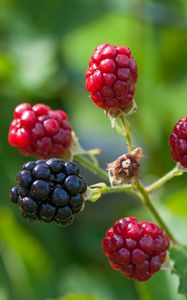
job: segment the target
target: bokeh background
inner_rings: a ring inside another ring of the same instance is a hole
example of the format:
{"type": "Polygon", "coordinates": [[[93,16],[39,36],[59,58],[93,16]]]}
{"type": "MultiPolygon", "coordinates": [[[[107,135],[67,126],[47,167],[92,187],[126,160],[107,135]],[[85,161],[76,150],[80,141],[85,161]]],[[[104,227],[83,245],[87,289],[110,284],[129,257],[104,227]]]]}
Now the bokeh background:
{"type": "MultiPolygon", "coordinates": [[[[129,215],[133,215],[152,220],[152,216],[133,199],[124,194],[118,195],[106,196],[96,203],[87,203],[84,212],[79,215],[73,225],[64,229],[54,225],[28,223],[22,219],[17,208],[10,202],[8,194],[10,188],[15,182],[15,176],[21,166],[27,159],[18,153],[17,149],[10,147],[7,142],[7,134],[14,107],[19,103],[27,101],[33,103],[43,102],[55,108],[61,108],[68,112],[73,127],[85,148],[100,147],[105,151],[100,157],[102,166],[124,152],[124,140],[111,129],[109,121],[101,110],[92,103],[84,87],[84,78],[88,60],[93,50],[98,44],[106,42],[126,45],[131,48],[138,65],[139,77],[136,94],[136,101],[138,105],[138,113],[131,117],[135,144],[144,147],[144,158],[142,162],[142,176],[144,183],[149,183],[175,166],[169,155],[168,136],[174,123],[182,116],[186,115],[187,95],[187,0],[162,0],[158,1],[144,0],[84,0],[64,1],[34,0],[26,1],[1,0],[0,5],[0,300],[41,300],[60,297],[68,293],[90,294],[104,300],[182,300],[183,296],[178,296],[176,291],[178,282],[175,275],[170,276],[169,271],[161,271],[147,283],[140,284],[125,279],[119,274],[111,269],[101,250],[101,240],[107,228],[118,218],[129,215]]],[[[156,206],[178,239],[187,244],[186,228],[187,224],[187,198],[186,175],[173,180],[153,196],[156,206]]],[[[101,180],[84,170],[90,184],[101,180]]]]}

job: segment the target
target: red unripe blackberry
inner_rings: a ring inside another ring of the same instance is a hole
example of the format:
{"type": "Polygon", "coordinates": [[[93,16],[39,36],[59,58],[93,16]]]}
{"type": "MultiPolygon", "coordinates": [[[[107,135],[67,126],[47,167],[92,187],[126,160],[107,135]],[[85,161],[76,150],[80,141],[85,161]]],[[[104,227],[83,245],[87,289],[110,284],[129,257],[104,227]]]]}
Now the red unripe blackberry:
{"type": "Polygon", "coordinates": [[[107,43],[98,46],[94,51],[90,59],[88,69],[86,73],[86,87],[88,91],[91,95],[92,100],[101,108],[109,112],[111,115],[116,116],[127,109],[129,109],[133,104],[133,99],[135,91],[135,85],[137,81],[137,66],[129,48],[124,46],[113,46],[107,43]]]}
{"type": "Polygon", "coordinates": [[[177,162],[178,162],[185,168],[187,168],[187,116],[182,118],[175,124],[175,125],[172,132],[169,137],[169,142],[171,154],[172,158],[177,162]]]}
{"type": "Polygon", "coordinates": [[[121,219],[115,222],[113,226],[107,230],[106,234],[102,242],[102,248],[105,255],[108,256],[109,261],[113,269],[120,271],[125,277],[137,280],[138,281],[145,281],[152,277],[154,273],[160,270],[162,264],[165,260],[166,256],[166,251],[168,250],[170,243],[169,239],[162,229],[155,224],[151,222],[143,221],[138,222],[135,217],[126,217],[128,218],[121,219]]]}
{"type": "Polygon", "coordinates": [[[11,123],[8,136],[8,140],[11,145],[17,147],[22,154],[27,155],[32,155],[36,157],[43,158],[47,158],[55,156],[61,156],[65,151],[69,149],[72,139],[72,131],[71,126],[68,120],[68,117],[64,111],[58,110],[52,110],[50,107],[43,104],[37,104],[33,106],[27,103],[22,103],[15,108],[14,115],[14,119],[11,123]]]}
{"type": "Polygon", "coordinates": [[[16,178],[17,180],[17,185],[11,189],[10,196],[12,202],[20,206],[23,217],[31,221],[39,220],[47,223],[54,222],[65,226],[72,223],[76,214],[83,210],[85,202],[84,194],[87,189],[86,179],[80,175],[80,171],[77,164],[69,161],[65,162],[59,158],[53,158],[46,160],[30,161],[23,165],[22,169],[18,174],[16,178]]]}

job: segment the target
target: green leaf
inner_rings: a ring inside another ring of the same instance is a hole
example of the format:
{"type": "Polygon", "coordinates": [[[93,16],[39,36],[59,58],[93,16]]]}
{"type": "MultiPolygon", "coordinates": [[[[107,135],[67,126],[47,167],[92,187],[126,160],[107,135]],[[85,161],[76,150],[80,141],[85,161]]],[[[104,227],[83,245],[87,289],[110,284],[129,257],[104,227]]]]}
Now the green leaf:
{"type": "Polygon", "coordinates": [[[97,297],[88,295],[74,294],[68,294],[60,298],[56,299],[57,300],[102,300],[102,299],[97,297]]]}
{"type": "Polygon", "coordinates": [[[178,291],[179,291],[179,293],[187,295],[187,272],[185,272],[181,278],[178,291]]]}
{"type": "Polygon", "coordinates": [[[174,247],[170,249],[169,254],[171,259],[174,263],[173,270],[171,271],[179,276],[179,285],[178,292],[187,296],[187,247],[174,247]]]}

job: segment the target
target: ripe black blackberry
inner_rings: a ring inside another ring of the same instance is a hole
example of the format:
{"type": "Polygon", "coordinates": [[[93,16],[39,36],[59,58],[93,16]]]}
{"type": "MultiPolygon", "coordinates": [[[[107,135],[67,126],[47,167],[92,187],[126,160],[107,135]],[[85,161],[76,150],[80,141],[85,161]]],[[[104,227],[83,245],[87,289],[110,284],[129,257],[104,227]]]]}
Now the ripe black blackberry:
{"type": "Polygon", "coordinates": [[[17,185],[11,189],[10,195],[12,202],[17,204],[20,206],[23,217],[31,221],[40,220],[48,223],[53,222],[65,226],[71,224],[76,214],[83,210],[85,202],[84,195],[87,188],[86,179],[80,175],[80,171],[78,165],[74,162],[66,162],[59,158],[53,158],[46,160],[30,161],[23,165],[22,170],[18,173],[16,178],[17,182],[17,185]]]}

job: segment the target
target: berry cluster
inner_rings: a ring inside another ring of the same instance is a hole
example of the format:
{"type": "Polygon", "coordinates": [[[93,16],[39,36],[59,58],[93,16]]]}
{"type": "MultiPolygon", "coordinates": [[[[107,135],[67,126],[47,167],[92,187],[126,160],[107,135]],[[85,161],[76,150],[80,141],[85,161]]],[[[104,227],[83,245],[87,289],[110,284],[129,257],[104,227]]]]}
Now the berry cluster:
{"type": "Polygon", "coordinates": [[[169,141],[171,153],[171,155],[175,161],[180,163],[183,167],[187,168],[187,116],[185,117],[180,119],[175,125],[172,132],[169,137],[169,141]]]}
{"type": "MultiPolygon", "coordinates": [[[[61,110],[53,110],[48,106],[41,104],[31,105],[27,103],[22,103],[15,108],[14,119],[11,123],[8,137],[10,145],[17,147],[22,154],[35,156],[43,159],[26,162],[17,176],[17,185],[11,189],[10,195],[12,202],[20,206],[23,217],[31,221],[39,220],[48,223],[53,222],[65,226],[72,223],[76,214],[83,210],[85,203],[85,193],[87,189],[86,179],[81,175],[77,164],[69,161],[65,162],[60,158],[53,158],[66,154],[72,144],[73,135],[71,127],[65,112],[61,110]]],[[[108,229],[102,243],[103,251],[108,258],[112,268],[121,272],[125,277],[141,281],[146,281],[156,272],[160,270],[161,266],[165,260],[170,243],[169,238],[162,229],[152,222],[142,221],[138,222],[135,216],[117,220],[112,227],[108,229]]],[[[113,46],[109,44],[102,44],[97,47],[91,57],[86,75],[86,87],[95,103],[113,117],[119,116],[132,110],[134,103],[133,99],[138,75],[136,62],[132,56],[130,49],[124,46],[113,46]]],[[[141,147],[120,157],[108,165],[109,175],[112,185],[133,184],[134,179],[138,180],[139,175],[140,161],[142,154],[141,147]]],[[[169,138],[172,157],[183,166],[187,168],[187,117],[179,120],[169,138]]],[[[100,168],[94,165],[93,170],[100,168]]]]}
{"type": "Polygon", "coordinates": [[[38,220],[46,222],[51,222],[53,221],[64,226],[72,223],[74,216],[84,208],[85,199],[84,198],[84,192],[86,191],[87,187],[86,179],[80,175],[80,171],[77,164],[69,161],[65,162],[61,159],[57,158],[52,158],[48,160],[31,161],[24,164],[22,169],[17,176],[17,183],[16,187],[13,187],[10,194],[12,202],[18,204],[21,208],[23,217],[29,220],[38,220]]]}
{"type": "Polygon", "coordinates": [[[32,155],[39,158],[47,158],[55,156],[59,156],[65,152],[69,147],[72,139],[71,128],[68,118],[65,112],[61,110],[53,110],[48,106],[41,104],[37,104],[33,106],[27,103],[22,103],[15,108],[14,115],[14,119],[11,123],[8,138],[10,145],[17,147],[22,154],[27,155],[32,155]]]}
{"type": "Polygon", "coordinates": [[[104,239],[102,245],[105,255],[109,257],[109,261],[114,270],[118,270],[126,277],[134,279],[140,281],[145,281],[149,279],[153,274],[159,270],[166,257],[166,251],[169,247],[169,240],[165,233],[154,223],[144,221],[138,222],[135,217],[129,217],[127,218],[121,219],[115,222],[115,224],[109,229],[107,231],[104,239]]]}
{"type": "Polygon", "coordinates": [[[135,91],[135,86],[137,79],[137,66],[132,56],[130,49],[124,46],[113,46],[109,44],[102,44],[96,48],[90,59],[89,63],[89,67],[86,74],[86,88],[91,94],[93,101],[100,107],[108,111],[115,116],[119,114],[123,111],[132,106],[133,102],[133,98],[135,91]]]}

